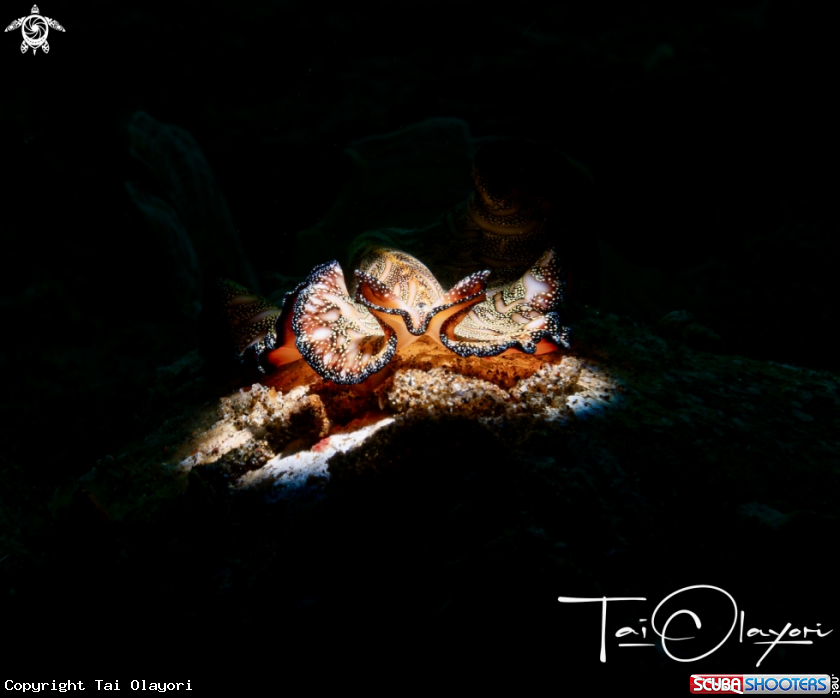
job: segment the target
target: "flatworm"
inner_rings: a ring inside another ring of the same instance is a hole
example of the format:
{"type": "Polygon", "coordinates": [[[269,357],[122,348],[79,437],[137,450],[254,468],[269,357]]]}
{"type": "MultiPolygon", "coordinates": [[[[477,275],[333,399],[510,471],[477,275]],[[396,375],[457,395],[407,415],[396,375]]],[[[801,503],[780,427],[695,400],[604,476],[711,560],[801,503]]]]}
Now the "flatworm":
{"type": "Polygon", "coordinates": [[[485,298],[487,271],[478,272],[463,279],[446,293],[425,265],[410,255],[393,249],[375,249],[365,254],[356,273],[356,300],[368,308],[383,324],[391,327],[397,335],[400,348],[409,345],[425,334],[440,343],[440,329],[445,322],[457,313],[465,311],[485,298]]]}
{"type": "MultiPolygon", "coordinates": [[[[391,359],[397,347],[397,334],[390,326],[379,322],[365,306],[353,300],[347,290],[343,272],[336,261],[316,267],[305,282],[298,287],[284,303],[284,314],[291,312],[291,328],[295,337],[295,346],[305,360],[321,377],[340,384],[356,384],[382,369],[391,359]]],[[[268,362],[272,361],[269,353],[268,362]]]]}
{"type": "Polygon", "coordinates": [[[227,279],[218,279],[212,299],[212,311],[208,307],[205,312],[214,312],[219,315],[227,330],[228,340],[234,351],[234,356],[242,363],[254,362],[262,370],[259,360],[266,350],[280,345],[277,334],[278,326],[277,322],[281,314],[281,310],[273,305],[268,300],[237,283],[227,279]]]}
{"type": "Polygon", "coordinates": [[[316,267],[306,280],[284,298],[282,310],[231,281],[220,282],[222,317],[227,323],[230,338],[241,361],[254,361],[261,371],[303,358],[322,378],[341,384],[357,384],[386,367],[396,351],[426,336],[461,356],[491,357],[512,352],[539,354],[570,347],[570,330],[562,324],[559,312],[565,300],[569,275],[554,248],[548,248],[547,217],[551,178],[542,145],[518,139],[483,145],[476,154],[473,170],[474,190],[462,204],[447,212],[430,226],[392,241],[383,231],[370,231],[358,237],[354,245],[355,273],[349,290],[341,266],[335,261],[316,267]],[[426,264],[405,249],[423,258],[426,264]]]}
{"type": "Polygon", "coordinates": [[[530,354],[541,354],[556,350],[560,347],[569,348],[570,330],[562,325],[557,311],[565,298],[566,274],[553,249],[548,249],[521,278],[503,287],[470,309],[460,311],[443,324],[440,339],[444,346],[462,356],[496,356],[512,350],[530,354]]]}
{"type": "Polygon", "coordinates": [[[341,384],[357,384],[385,367],[398,349],[425,335],[461,356],[489,357],[511,352],[539,354],[569,346],[569,330],[562,325],[557,311],[565,295],[565,273],[552,248],[546,251],[521,278],[499,289],[488,297],[486,290],[487,271],[477,272],[464,279],[446,292],[424,264],[404,252],[382,248],[367,253],[355,275],[354,296],[348,291],[341,266],[335,261],[316,267],[305,281],[285,296],[282,311],[234,282],[222,280],[217,287],[230,338],[241,362],[255,363],[261,372],[303,358],[322,378],[341,384]]]}

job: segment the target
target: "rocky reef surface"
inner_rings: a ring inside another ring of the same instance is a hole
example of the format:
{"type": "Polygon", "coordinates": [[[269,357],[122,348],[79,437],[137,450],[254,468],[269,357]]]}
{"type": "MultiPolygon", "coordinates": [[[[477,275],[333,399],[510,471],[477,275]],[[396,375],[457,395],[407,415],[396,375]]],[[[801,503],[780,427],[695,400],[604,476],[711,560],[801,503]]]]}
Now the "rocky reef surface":
{"type": "Polygon", "coordinates": [[[205,400],[213,380],[202,375],[203,361],[195,352],[161,371],[153,409],[155,414],[174,412],[117,459],[105,459],[79,481],[79,486],[109,520],[149,515],[160,503],[185,491],[191,474],[218,487],[220,492],[260,488],[268,501],[326,487],[331,479],[346,480],[400,467],[401,461],[410,459],[417,433],[438,426],[445,441],[459,422],[469,422],[473,439],[504,442],[505,448],[520,448],[536,432],[568,430],[572,423],[623,406],[623,389],[602,360],[579,358],[559,353],[537,356],[517,354],[489,359],[459,357],[425,339],[401,351],[386,372],[358,386],[338,386],[320,378],[302,360],[257,382],[205,400]]]}
{"type": "MultiPolygon", "coordinates": [[[[840,379],[827,372],[721,353],[722,342],[681,312],[655,328],[579,306],[567,316],[577,338],[568,352],[466,359],[423,339],[402,350],[375,379],[349,387],[325,382],[301,360],[271,374],[223,375],[213,370],[195,350],[160,370],[148,395],[131,395],[143,425],[136,438],[54,493],[48,514],[53,520],[34,537],[12,539],[16,565],[28,557],[39,573],[19,605],[20,614],[62,617],[71,608],[98,608],[102,599],[119,599],[122,629],[135,628],[152,618],[176,624],[193,638],[224,629],[227,637],[282,627],[283,643],[329,631],[331,641],[353,647],[353,629],[362,626],[415,645],[425,637],[470,638],[470,650],[552,628],[573,628],[534,649],[597,665],[597,614],[571,615],[556,597],[643,596],[654,601],[691,584],[712,584],[732,594],[756,624],[784,621],[830,626],[831,575],[817,573],[837,533],[836,494],[840,477],[840,379]],[[27,550],[45,550],[36,561],[27,550]]],[[[627,658],[609,641],[610,662],[618,671],[672,671],[682,669],[658,651],[627,658]]],[[[824,642],[810,653],[778,652],[761,666],[815,670],[832,646],[824,642]]],[[[706,666],[757,660],[764,649],[730,642],[706,666]]],[[[626,626],[635,610],[613,616],[626,626]]]]}
{"type": "MultiPolygon", "coordinates": [[[[421,340],[400,353],[377,380],[350,387],[325,383],[301,361],[260,380],[248,375],[226,383],[193,352],[161,371],[145,407],[148,432],[56,495],[52,512],[69,534],[83,521],[120,539],[129,559],[108,562],[158,591],[154,603],[199,629],[222,623],[249,629],[277,623],[314,632],[327,626],[343,633],[361,623],[404,637],[407,629],[443,623],[480,642],[573,622],[591,646],[569,636],[556,637],[549,648],[594,664],[597,648],[595,616],[564,616],[556,596],[641,595],[654,600],[693,584],[714,584],[766,619],[793,618],[830,625],[824,604],[832,584],[828,576],[801,577],[797,566],[775,565],[775,575],[750,574],[770,560],[821,560],[838,526],[834,498],[840,476],[840,382],[834,374],[695,349],[685,342],[708,340],[700,330],[675,334],[671,319],[658,331],[621,317],[580,308],[575,324],[578,339],[570,352],[463,360],[421,340]]],[[[677,671],[660,650],[642,657],[619,656],[613,643],[611,661],[622,670],[677,671]]],[[[824,644],[808,655],[782,652],[764,664],[816,666],[830,649],[824,644]]],[[[729,643],[713,662],[756,661],[764,649],[729,643]]]]}
{"type": "MultiPolygon", "coordinates": [[[[75,485],[110,520],[150,516],[160,504],[183,495],[194,481],[208,482],[221,497],[248,490],[259,491],[266,501],[328,492],[342,482],[392,471],[434,449],[444,452],[461,431],[480,454],[492,448],[527,461],[534,444],[574,444],[590,453],[598,464],[584,479],[611,477],[611,487],[629,488],[637,502],[648,501],[633,474],[666,463],[702,463],[707,473],[744,482],[755,476],[763,482],[756,495],[776,478],[787,479],[794,458],[798,471],[838,479],[838,381],[834,374],[691,349],[670,327],[657,333],[628,319],[592,311],[580,318],[574,350],[535,356],[516,354],[488,359],[459,357],[425,339],[401,351],[384,371],[358,386],[339,386],[322,379],[301,360],[255,382],[243,374],[226,383],[194,351],[161,370],[146,408],[150,431],[115,458],[107,456],[75,485]],[[633,448],[618,434],[633,433],[633,448]]],[[[814,494],[804,477],[799,492],[814,494]]],[[[660,483],[676,475],[673,471],[659,474],[660,483]]],[[[743,503],[753,515],[762,508],[743,503]]],[[[790,507],[798,497],[790,491],[790,507]]]]}

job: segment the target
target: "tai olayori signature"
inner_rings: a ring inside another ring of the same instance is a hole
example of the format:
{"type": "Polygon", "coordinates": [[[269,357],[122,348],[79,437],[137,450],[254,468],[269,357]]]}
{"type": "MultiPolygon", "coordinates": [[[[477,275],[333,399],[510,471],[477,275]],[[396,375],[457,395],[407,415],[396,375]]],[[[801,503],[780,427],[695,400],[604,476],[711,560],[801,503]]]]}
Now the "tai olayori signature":
{"type": "MultiPolygon", "coordinates": [[[[732,634],[740,618],[739,642],[744,643],[744,611],[739,611],[734,598],[725,590],[709,585],[693,585],[678,590],[663,598],[654,610],[650,622],[653,632],[660,637],[662,649],[670,658],[680,662],[692,662],[710,655],[722,646],[732,634]],[[660,632],[656,624],[657,614],[664,603],[675,596],[692,589],[711,589],[725,595],[733,606],[733,617],[731,626],[719,643],[710,650],[696,657],[686,658],[675,657],[669,650],[667,643],[694,639],[694,637],[671,637],[667,635],[668,628],[674,619],[683,614],[691,617],[697,629],[701,629],[701,621],[698,615],[687,609],[678,610],[666,619],[660,632]]],[[[810,633],[822,639],[834,630],[823,631],[819,629],[820,623],[816,623],[818,629],[804,628],[791,628],[791,623],[787,623],[780,632],[770,629],[749,628],[745,635],[749,638],[758,637],[775,639],[752,641],[756,645],[768,645],[767,649],[756,664],[757,668],[770,651],[778,645],[813,645],[813,640],[807,639],[810,633]]],[[[602,603],[600,662],[606,662],[606,619],[608,602],[621,601],[647,601],[646,597],[561,597],[557,599],[562,603],[585,603],[598,602],[602,603]]],[[[628,627],[623,627],[614,634],[619,638],[639,634],[638,630],[628,627]]],[[[642,642],[619,643],[618,647],[654,647],[656,643],[642,642]]],[[[641,639],[647,639],[647,627],[642,627],[641,639]]],[[[638,619],[643,622],[648,619],[638,619]]]]}

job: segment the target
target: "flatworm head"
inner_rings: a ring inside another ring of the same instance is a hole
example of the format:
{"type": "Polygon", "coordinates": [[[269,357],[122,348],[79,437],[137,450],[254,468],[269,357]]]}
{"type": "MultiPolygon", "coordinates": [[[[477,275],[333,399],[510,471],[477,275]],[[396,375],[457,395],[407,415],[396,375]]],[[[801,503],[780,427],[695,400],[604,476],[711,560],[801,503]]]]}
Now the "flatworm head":
{"type": "Polygon", "coordinates": [[[476,152],[473,162],[473,173],[475,188],[487,210],[495,215],[506,216],[522,211],[547,210],[549,199],[555,194],[555,178],[552,172],[557,166],[556,155],[549,144],[536,142],[521,138],[504,138],[483,143],[476,152]]]}
{"type": "Polygon", "coordinates": [[[505,139],[482,144],[475,155],[472,172],[474,188],[465,201],[452,208],[420,234],[408,237],[406,245],[396,245],[423,260],[432,270],[439,282],[447,289],[459,280],[478,271],[489,269],[488,287],[501,286],[518,280],[551,244],[548,214],[551,198],[557,194],[553,187],[552,169],[559,166],[554,155],[546,145],[519,139],[505,139]]]}
{"type": "Polygon", "coordinates": [[[439,343],[440,328],[453,315],[485,299],[487,271],[477,272],[463,279],[446,293],[427,267],[414,257],[398,250],[383,248],[374,248],[363,255],[355,276],[355,297],[358,303],[364,306],[384,324],[392,328],[397,336],[400,347],[406,346],[425,334],[439,343]]]}
{"type": "Polygon", "coordinates": [[[443,345],[461,356],[496,356],[511,350],[531,354],[552,351],[560,347],[569,348],[569,330],[562,326],[557,310],[565,299],[566,274],[553,249],[548,249],[521,278],[489,294],[487,299],[467,310],[458,313],[443,324],[440,338],[443,345]]]}
{"type": "Polygon", "coordinates": [[[290,327],[294,334],[296,348],[307,362],[321,377],[339,384],[352,384],[359,383],[380,370],[390,361],[397,347],[397,336],[389,326],[382,326],[365,306],[353,300],[347,290],[343,272],[339,264],[334,261],[316,267],[305,282],[296,289],[292,310],[290,327]]]}
{"type": "Polygon", "coordinates": [[[459,210],[453,212],[448,223],[457,255],[465,260],[471,257],[474,263],[491,269],[493,273],[488,283],[494,285],[507,283],[520,277],[548,246],[546,213],[550,207],[545,174],[547,155],[541,145],[522,139],[513,138],[483,144],[476,153],[473,165],[474,190],[459,210]]]}

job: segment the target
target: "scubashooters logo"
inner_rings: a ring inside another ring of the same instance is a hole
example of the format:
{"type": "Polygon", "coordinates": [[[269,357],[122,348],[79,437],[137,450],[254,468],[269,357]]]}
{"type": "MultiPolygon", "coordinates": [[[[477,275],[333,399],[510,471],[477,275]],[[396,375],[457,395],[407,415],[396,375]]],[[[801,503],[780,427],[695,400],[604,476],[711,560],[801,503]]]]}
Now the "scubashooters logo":
{"type": "Polygon", "coordinates": [[[50,28],[63,32],[66,30],[56,21],[41,15],[37,5],[33,5],[30,15],[16,20],[6,27],[5,32],[11,31],[20,27],[23,35],[23,41],[20,48],[23,54],[31,47],[34,55],[40,47],[46,55],[49,51],[49,45],[46,40],[50,28]]]}
{"type": "Polygon", "coordinates": [[[832,682],[828,675],[809,675],[793,674],[761,675],[733,674],[729,675],[707,674],[691,674],[690,693],[710,695],[776,694],[815,695],[825,694],[836,692],[831,688],[832,682]]]}

